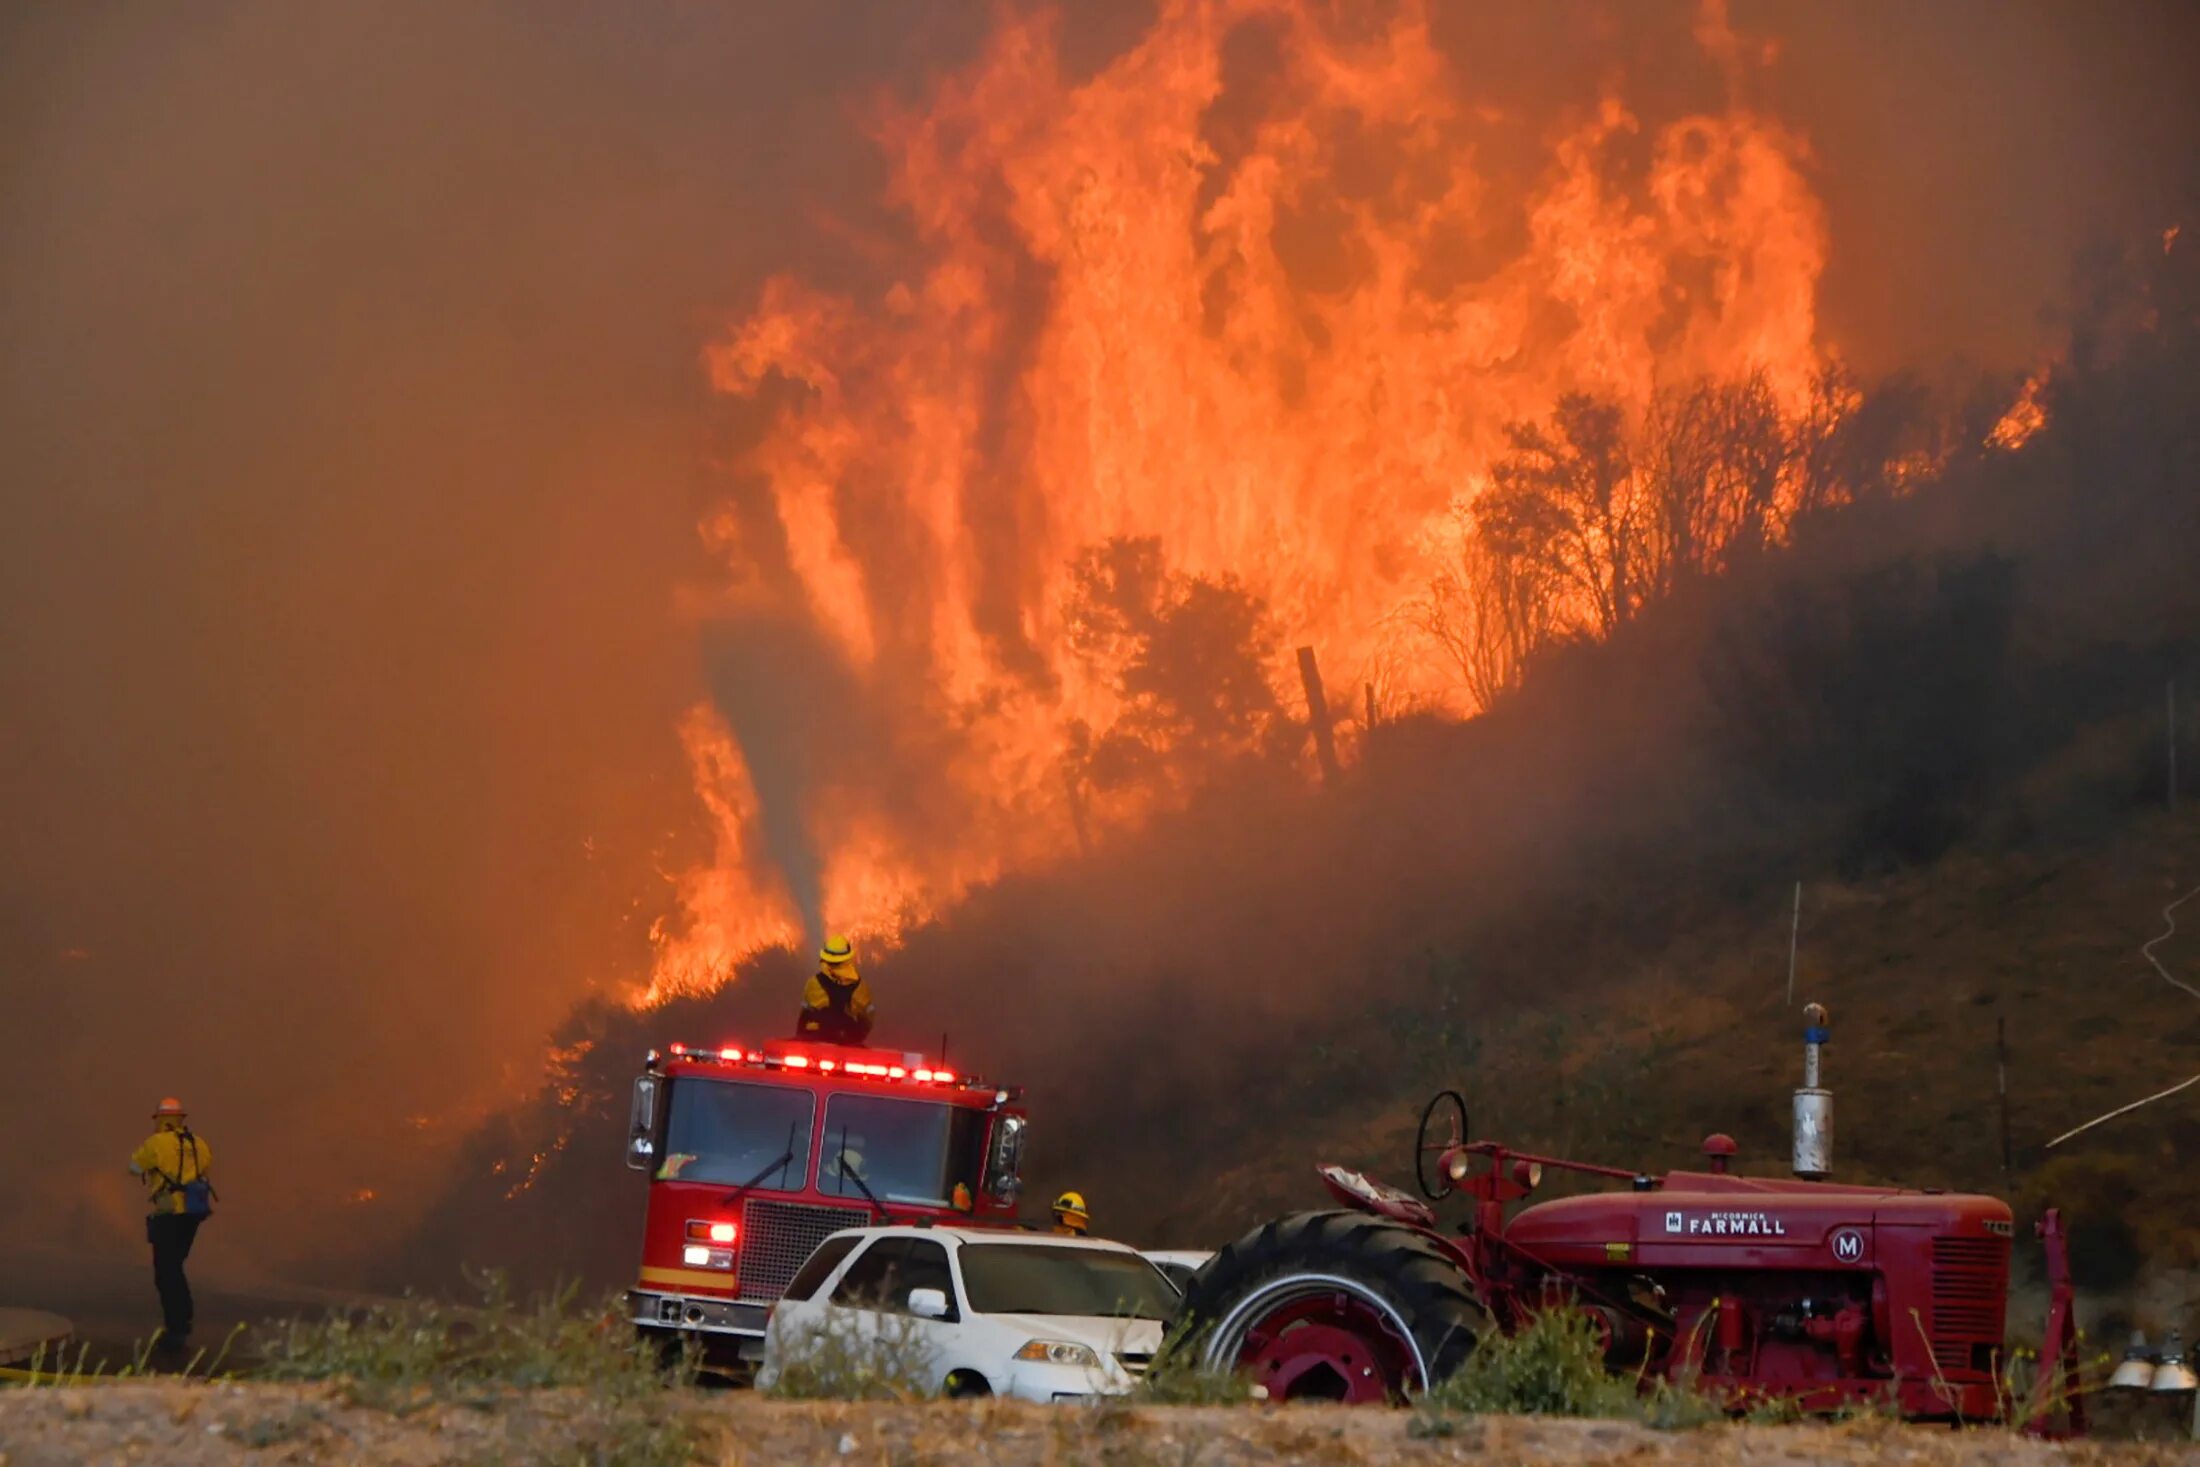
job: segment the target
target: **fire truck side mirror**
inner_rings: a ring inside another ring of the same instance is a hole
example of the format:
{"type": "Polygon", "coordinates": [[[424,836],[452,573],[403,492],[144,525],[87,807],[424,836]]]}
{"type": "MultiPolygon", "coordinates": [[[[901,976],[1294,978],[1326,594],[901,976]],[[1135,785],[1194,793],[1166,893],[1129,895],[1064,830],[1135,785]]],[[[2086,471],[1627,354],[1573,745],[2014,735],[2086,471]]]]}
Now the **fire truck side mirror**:
{"type": "Polygon", "coordinates": [[[626,1160],[629,1167],[636,1170],[650,1171],[654,1158],[654,1135],[659,1077],[645,1074],[635,1080],[630,1115],[630,1125],[626,1160]]]}
{"type": "Polygon", "coordinates": [[[1021,1192],[1020,1166],[1025,1124],[1023,1116],[1005,1115],[997,1122],[984,1179],[986,1190],[997,1202],[1013,1206],[1021,1192]]]}

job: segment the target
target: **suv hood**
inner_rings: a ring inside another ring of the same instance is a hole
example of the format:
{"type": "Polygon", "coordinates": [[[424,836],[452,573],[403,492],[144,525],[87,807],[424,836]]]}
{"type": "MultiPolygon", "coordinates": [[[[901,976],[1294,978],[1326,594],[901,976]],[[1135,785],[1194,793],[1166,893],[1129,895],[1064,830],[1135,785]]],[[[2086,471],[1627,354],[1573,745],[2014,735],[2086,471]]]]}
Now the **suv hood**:
{"type": "Polygon", "coordinates": [[[1011,1330],[1028,1330],[1028,1338],[1084,1344],[1107,1360],[1119,1353],[1150,1355],[1161,1345],[1165,1328],[1160,1321],[1109,1317],[1006,1313],[981,1316],[990,1323],[1011,1330]]]}

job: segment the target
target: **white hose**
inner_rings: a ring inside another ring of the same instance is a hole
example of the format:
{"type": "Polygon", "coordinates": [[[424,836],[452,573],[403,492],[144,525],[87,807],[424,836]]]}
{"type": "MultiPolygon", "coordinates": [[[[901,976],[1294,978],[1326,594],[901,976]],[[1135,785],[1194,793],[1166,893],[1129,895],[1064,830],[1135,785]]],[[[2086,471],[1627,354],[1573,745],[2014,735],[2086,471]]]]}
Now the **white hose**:
{"type": "MultiPolygon", "coordinates": [[[[2175,934],[2177,929],[2173,914],[2176,909],[2200,894],[2199,886],[2162,908],[2166,930],[2142,946],[2140,952],[2163,980],[2200,999],[2200,989],[2172,975],[2154,955],[2154,948],[2175,934]]],[[[2094,1127],[2200,1083],[2200,1075],[2195,1075],[2178,1084],[2103,1114],[2047,1142],[2047,1148],[2051,1148],[2094,1127]]]]}

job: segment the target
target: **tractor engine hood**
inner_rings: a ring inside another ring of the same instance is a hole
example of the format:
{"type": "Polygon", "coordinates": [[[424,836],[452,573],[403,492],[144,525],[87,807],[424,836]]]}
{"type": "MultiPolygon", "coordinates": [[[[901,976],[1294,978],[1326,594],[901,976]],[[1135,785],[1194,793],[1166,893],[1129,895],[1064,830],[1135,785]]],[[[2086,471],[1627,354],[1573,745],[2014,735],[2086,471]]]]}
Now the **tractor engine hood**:
{"type": "Polygon", "coordinates": [[[1556,1267],[1637,1266],[1851,1268],[1874,1265],[1877,1231],[1888,1228],[1913,1229],[1928,1237],[2010,1239],[2014,1230],[2010,1207],[1992,1197],[1701,1173],[1673,1173],[1658,1190],[1620,1194],[1593,1194],[1557,1199],[1527,1207],[1505,1229],[1506,1240],[1556,1267]]]}

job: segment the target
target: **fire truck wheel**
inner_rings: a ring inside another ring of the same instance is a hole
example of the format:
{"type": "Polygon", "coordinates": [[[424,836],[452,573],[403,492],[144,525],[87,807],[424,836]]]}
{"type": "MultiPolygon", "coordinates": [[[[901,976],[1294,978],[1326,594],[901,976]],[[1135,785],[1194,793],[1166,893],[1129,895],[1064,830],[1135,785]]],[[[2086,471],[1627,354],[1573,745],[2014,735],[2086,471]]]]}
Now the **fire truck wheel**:
{"type": "Polygon", "coordinates": [[[1396,1401],[1454,1372],[1489,1325],[1458,1264],[1429,1236],[1400,1224],[1350,1211],[1296,1213],[1270,1222],[1223,1249],[1194,1280],[1185,1311],[1184,1340],[1205,1368],[1243,1372],[1273,1400],[1308,1399],[1372,1404],[1396,1401]]]}

